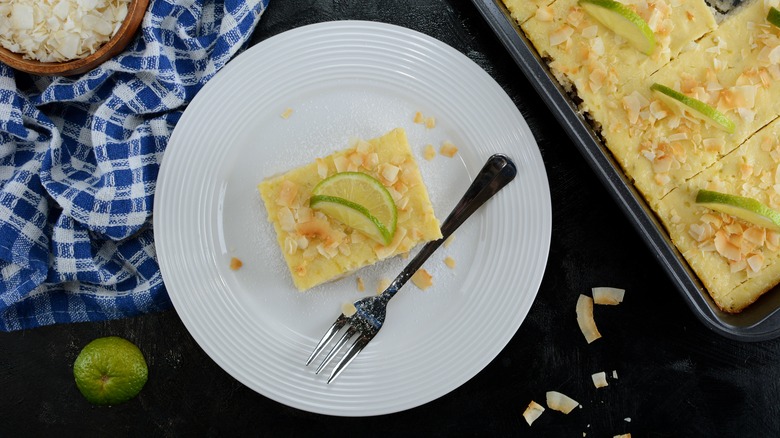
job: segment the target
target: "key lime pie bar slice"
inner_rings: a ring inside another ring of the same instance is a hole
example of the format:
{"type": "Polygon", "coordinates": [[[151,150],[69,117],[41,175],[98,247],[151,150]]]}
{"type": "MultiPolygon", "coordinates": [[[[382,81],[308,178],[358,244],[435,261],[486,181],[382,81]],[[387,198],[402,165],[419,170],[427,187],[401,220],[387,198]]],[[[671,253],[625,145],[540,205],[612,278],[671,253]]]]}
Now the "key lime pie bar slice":
{"type": "Polygon", "coordinates": [[[673,241],[704,283],[717,305],[725,311],[733,313],[741,311],[774,285],[780,277],[780,229],[774,224],[767,225],[755,220],[747,221],[696,202],[700,189],[750,199],[776,210],[780,208],[780,119],[776,119],[735,150],[670,193],[660,202],[658,212],[668,230],[673,241]]]}
{"type": "Polygon", "coordinates": [[[357,140],[348,148],[281,175],[266,179],[258,187],[268,214],[268,220],[274,225],[278,242],[296,288],[301,291],[344,276],[358,269],[390,257],[407,252],[420,243],[442,238],[439,222],[435,216],[425,185],[403,129],[397,128],[382,136],[368,141],[357,140]],[[349,199],[352,194],[362,199],[377,199],[374,205],[362,205],[349,199]],[[392,222],[392,213],[386,213],[388,204],[395,208],[395,224],[382,222],[392,222]]]}

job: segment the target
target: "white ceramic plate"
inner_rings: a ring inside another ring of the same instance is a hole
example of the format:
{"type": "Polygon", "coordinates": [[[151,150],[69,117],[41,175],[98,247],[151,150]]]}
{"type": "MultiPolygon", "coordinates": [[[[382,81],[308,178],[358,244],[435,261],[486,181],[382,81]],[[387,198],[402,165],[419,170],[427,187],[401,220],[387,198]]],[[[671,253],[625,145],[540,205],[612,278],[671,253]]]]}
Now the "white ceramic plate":
{"type": "Polygon", "coordinates": [[[504,347],[522,323],[538,291],[548,255],[551,229],[550,195],[544,166],[533,136],[515,105],[491,77],[465,56],[441,42],[408,29],[380,23],[345,21],[306,26],[272,37],[241,54],[210,81],[189,106],[172,135],[159,175],[155,204],[155,236],[162,273],[175,309],[196,341],[216,363],[240,382],[271,399],[306,411],[343,416],[362,416],[391,413],[418,406],[450,392],[482,370],[504,347]],[[255,185],[262,180],[348,146],[350,137],[374,138],[398,126],[404,127],[415,151],[438,218],[443,221],[491,153],[504,152],[516,162],[519,176],[456,231],[454,243],[441,249],[424,265],[434,275],[435,286],[423,292],[410,283],[391,302],[385,327],[339,378],[329,386],[325,382],[329,369],[321,376],[303,365],[314,345],[339,313],[342,304],[373,292],[380,277],[393,278],[405,264],[399,257],[358,272],[369,290],[358,292],[355,275],[301,294],[294,289],[255,185]],[[421,159],[424,144],[438,146],[447,139],[460,148],[456,158],[421,159]],[[416,110],[437,120],[433,130],[412,122],[416,110]],[[245,263],[239,271],[229,270],[230,257],[237,257],[245,263]],[[448,255],[457,261],[455,269],[446,268],[442,260],[448,255]],[[288,119],[280,116],[288,107],[294,111],[288,119]]]}

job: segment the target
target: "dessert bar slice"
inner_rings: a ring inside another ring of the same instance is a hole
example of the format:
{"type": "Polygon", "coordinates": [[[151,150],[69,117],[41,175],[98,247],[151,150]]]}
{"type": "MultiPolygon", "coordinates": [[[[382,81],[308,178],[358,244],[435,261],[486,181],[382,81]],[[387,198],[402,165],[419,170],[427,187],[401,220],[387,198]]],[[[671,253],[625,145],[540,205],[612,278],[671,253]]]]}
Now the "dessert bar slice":
{"type": "Polygon", "coordinates": [[[667,195],[659,204],[658,212],[673,241],[707,288],[718,307],[727,312],[739,312],[772,287],[780,276],[780,233],[735,218],[709,209],[694,203],[699,190],[704,189],[755,199],[772,208],[780,210],[780,119],[776,119],[741,146],[667,195]]]}
{"type": "Polygon", "coordinates": [[[397,128],[382,136],[368,141],[357,140],[348,148],[281,175],[266,179],[258,187],[270,221],[275,229],[279,245],[296,287],[302,291],[332,280],[340,278],[358,269],[398,254],[405,253],[421,243],[441,238],[440,228],[417,164],[402,128],[397,128]],[[397,226],[392,242],[387,245],[378,244],[365,235],[309,207],[312,189],[322,180],[337,173],[346,171],[366,173],[382,183],[392,195],[398,211],[397,226]]]}

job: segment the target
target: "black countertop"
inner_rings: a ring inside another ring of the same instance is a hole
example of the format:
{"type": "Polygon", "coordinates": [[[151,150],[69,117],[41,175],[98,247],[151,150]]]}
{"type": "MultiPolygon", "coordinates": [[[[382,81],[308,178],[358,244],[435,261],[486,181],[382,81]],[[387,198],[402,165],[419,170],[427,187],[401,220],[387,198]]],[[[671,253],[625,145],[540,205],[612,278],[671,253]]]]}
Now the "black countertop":
{"type": "Polygon", "coordinates": [[[465,384],[439,399],[406,411],[373,418],[327,417],[284,406],[250,390],[218,367],[190,336],[174,310],[125,320],[52,326],[0,335],[0,436],[40,436],[46,434],[90,436],[219,436],[231,435],[310,436],[346,434],[432,436],[570,436],[607,437],[630,432],[634,436],[777,436],[780,432],[780,340],[748,343],[731,340],[716,334],[698,320],[618,206],[603,187],[469,0],[388,0],[378,1],[272,0],[253,37],[252,44],[301,25],[330,20],[353,19],[387,22],[417,30],[447,43],[476,62],[504,88],[528,122],[543,154],[551,190],[553,218],[552,241],[546,270],[538,295],[525,321],[507,346],[487,367],[465,384]],[[116,407],[94,407],[85,401],[73,383],[72,364],[80,349],[94,338],[111,335],[123,336],[136,343],[145,354],[150,368],[149,381],[137,398],[116,407]],[[617,307],[596,309],[602,339],[586,345],[576,323],[574,310],[577,297],[596,285],[626,288],[626,300],[617,307]],[[529,428],[521,414],[532,399],[544,405],[545,392],[554,389],[574,397],[583,405],[568,415],[548,410],[529,428]],[[608,388],[595,389],[590,374],[605,370],[611,379],[608,388]]]}

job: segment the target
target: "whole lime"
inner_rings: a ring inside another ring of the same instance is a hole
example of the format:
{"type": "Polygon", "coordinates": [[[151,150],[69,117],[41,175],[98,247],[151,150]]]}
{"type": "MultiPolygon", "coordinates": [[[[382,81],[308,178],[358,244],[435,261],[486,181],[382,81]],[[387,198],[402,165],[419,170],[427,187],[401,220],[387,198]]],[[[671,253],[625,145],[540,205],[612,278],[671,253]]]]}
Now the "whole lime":
{"type": "Polygon", "coordinates": [[[139,348],[128,340],[115,336],[96,338],[83,348],[74,362],[73,369],[76,384],[79,390],[90,403],[97,405],[115,405],[131,399],[139,393],[147,381],[148,375],[148,368],[143,355],[139,348]]]}

